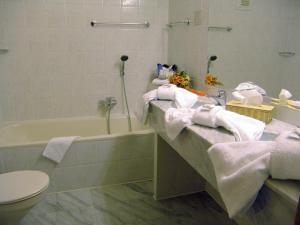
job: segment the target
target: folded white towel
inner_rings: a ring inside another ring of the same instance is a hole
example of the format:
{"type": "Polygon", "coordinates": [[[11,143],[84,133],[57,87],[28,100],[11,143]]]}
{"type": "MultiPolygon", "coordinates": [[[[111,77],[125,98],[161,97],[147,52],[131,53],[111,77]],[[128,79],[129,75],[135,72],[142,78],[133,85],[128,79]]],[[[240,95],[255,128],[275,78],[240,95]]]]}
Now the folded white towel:
{"type": "Polygon", "coordinates": [[[225,110],[221,110],[217,112],[216,117],[217,118],[216,123],[219,126],[221,126],[233,133],[237,141],[256,141],[260,140],[265,128],[265,123],[261,121],[242,115],[229,111],[225,110]]]}
{"type": "Polygon", "coordinates": [[[272,151],[271,158],[271,165],[270,172],[273,178],[280,179],[295,179],[300,180],[300,140],[296,138],[291,137],[291,132],[282,132],[276,139],[277,144],[277,148],[272,151]]]}
{"type": "Polygon", "coordinates": [[[165,85],[166,84],[170,84],[169,80],[167,79],[162,79],[164,80],[160,79],[157,78],[153,80],[152,83],[153,85],[158,86],[165,85]]]}
{"type": "Polygon", "coordinates": [[[44,151],[43,152],[43,156],[57,163],[60,163],[66,153],[69,149],[71,145],[73,142],[74,141],[80,137],[77,136],[73,136],[75,137],[64,137],[52,138],[48,143],[44,151]]]}
{"type": "Polygon", "coordinates": [[[163,100],[171,100],[171,101],[175,100],[175,93],[177,89],[176,85],[170,84],[166,85],[164,85],[160,86],[157,90],[157,95],[158,99],[163,100]]]}
{"type": "Polygon", "coordinates": [[[215,171],[218,189],[227,209],[230,218],[247,209],[254,201],[260,189],[269,175],[270,154],[272,150],[276,148],[276,142],[259,142],[253,141],[251,142],[244,142],[222,143],[213,145],[208,151],[209,156],[213,165],[215,171]]]}
{"type": "Polygon", "coordinates": [[[214,128],[215,128],[219,125],[216,125],[216,115],[220,110],[224,110],[224,108],[220,106],[208,105],[204,105],[197,108],[193,116],[192,117],[192,121],[196,124],[197,124],[214,128]]]}
{"type": "Polygon", "coordinates": [[[178,108],[190,108],[196,103],[198,99],[198,95],[195,94],[185,89],[181,88],[176,88],[175,93],[175,103],[178,108]]]}
{"type": "Polygon", "coordinates": [[[193,109],[183,108],[179,109],[171,108],[167,110],[165,114],[165,124],[166,132],[168,136],[171,140],[174,140],[184,128],[190,125],[192,125],[192,123],[191,119],[193,114],[195,110],[193,109]]]}

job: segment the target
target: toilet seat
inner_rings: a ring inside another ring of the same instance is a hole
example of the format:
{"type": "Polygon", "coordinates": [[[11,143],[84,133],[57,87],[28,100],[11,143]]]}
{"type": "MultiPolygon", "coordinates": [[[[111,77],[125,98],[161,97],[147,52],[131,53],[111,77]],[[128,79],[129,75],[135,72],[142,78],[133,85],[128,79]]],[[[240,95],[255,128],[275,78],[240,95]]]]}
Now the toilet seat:
{"type": "Polygon", "coordinates": [[[17,171],[1,174],[0,175],[0,205],[7,204],[15,203],[21,201],[31,198],[37,195],[46,190],[49,184],[49,179],[48,175],[42,172],[38,171],[17,171]]]}

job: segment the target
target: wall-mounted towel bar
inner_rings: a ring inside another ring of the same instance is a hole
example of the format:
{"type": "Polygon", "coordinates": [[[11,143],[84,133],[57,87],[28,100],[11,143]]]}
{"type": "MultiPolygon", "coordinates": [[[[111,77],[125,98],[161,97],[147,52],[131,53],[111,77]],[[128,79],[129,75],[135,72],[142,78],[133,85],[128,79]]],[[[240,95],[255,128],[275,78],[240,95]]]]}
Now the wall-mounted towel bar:
{"type": "Polygon", "coordinates": [[[292,57],[296,55],[296,53],[294,52],[279,52],[278,54],[283,57],[292,57]]]}
{"type": "Polygon", "coordinates": [[[189,19],[182,21],[172,22],[166,25],[171,28],[174,26],[179,25],[185,25],[189,26],[191,23],[190,19],[189,19]]]}
{"type": "Polygon", "coordinates": [[[148,28],[150,27],[150,23],[146,21],[147,22],[141,23],[118,23],[106,22],[102,22],[92,21],[91,24],[92,27],[99,26],[118,26],[135,27],[143,27],[148,28]]]}
{"type": "Polygon", "coordinates": [[[0,48],[0,53],[7,53],[8,51],[8,49],[0,48]]]}
{"type": "Polygon", "coordinates": [[[228,26],[224,27],[218,26],[209,26],[208,29],[210,31],[223,31],[230,32],[234,29],[232,27],[228,26]]]}

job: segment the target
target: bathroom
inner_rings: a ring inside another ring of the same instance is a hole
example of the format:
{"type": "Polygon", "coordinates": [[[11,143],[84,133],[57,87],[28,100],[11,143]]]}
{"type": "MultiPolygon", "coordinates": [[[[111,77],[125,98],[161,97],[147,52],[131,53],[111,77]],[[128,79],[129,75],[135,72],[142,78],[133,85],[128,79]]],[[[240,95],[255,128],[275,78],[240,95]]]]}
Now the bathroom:
{"type": "MultiPolygon", "coordinates": [[[[296,0],[281,1],[277,0],[129,0],[0,0],[0,176],[15,171],[36,170],[48,174],[50,181],[44,195],[19,223],[10,223],[23,225],[32,224],[86,224],[97,225],[108,224],[248,224],[228,219],[227,213],[207,191],[158,201],[152,198],[157,188],[156,153],[157,143],[161,143],[154,125],[142,125],[134,116],[138,101],[152,86],[157,64],[175,64],[191,76],[194,90],[206,90],[204,81],[207,70],[208,57],[216,55],[217,59],[211,63],[210,72],[219,78],[226,90],[233,90],[239,83],[251,81],[266,89],[268,96],[277,98],[282,88],[291,91],[294,100],[300,100],[299,81],[299,32],[300,2],[296,0]],[[43,151],[51,137],[77,136],[61,163],[54,163],[43,156],[43,151]],[[110,125],[107,124],[108,107],[104,104],[108,97],[113,97],[114,103],[109,109],[110,125]],[[121,70],[123,54],[129,57],[124,63],[124,77],[121,70]],[[104,23],[91,26],[92,21],[104,23]],[[224,29],[231,26],[231,32],[224,29]]],[[[300,127],[298,111],[281,105],[275,105],[276,118],[300,127]]],[[[295,193],[299,198],[300,186],[295,184],[295,193]]],[[[265,215],[259,214],[263,221],[265,215]]]]}

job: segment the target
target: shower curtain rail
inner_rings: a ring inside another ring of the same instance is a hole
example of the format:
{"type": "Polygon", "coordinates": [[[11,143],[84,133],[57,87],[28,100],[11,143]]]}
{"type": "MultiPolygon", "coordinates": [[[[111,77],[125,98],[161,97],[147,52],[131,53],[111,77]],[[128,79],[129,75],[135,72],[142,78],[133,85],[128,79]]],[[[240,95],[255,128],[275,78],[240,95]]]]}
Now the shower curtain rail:
{"type": "Polygon", "coordinates": [[[232,27],[228,26],[224,27],[220,26],[209,26],[208,29],[210,31],[225,31],[230,32],[234,29],[232,27]]]}
{"type": "Polygon", "coordinates": [[[189,26],[191,23],[190,19],[189,19],[182,21],[172,22],[166,25],[171,28],[174,26],[179,25],[185,25],[189,26]]]}
{"type": "Polygon", "coordinates": [[[91,25],[92,27],[99,26],[131,26],[135,27],[140,26],[147,28],[149,28],[150,27],[150,23],[147,21],[143,23],[119,23],[107,22],[103,22],[91,21],[91,25]]]}

